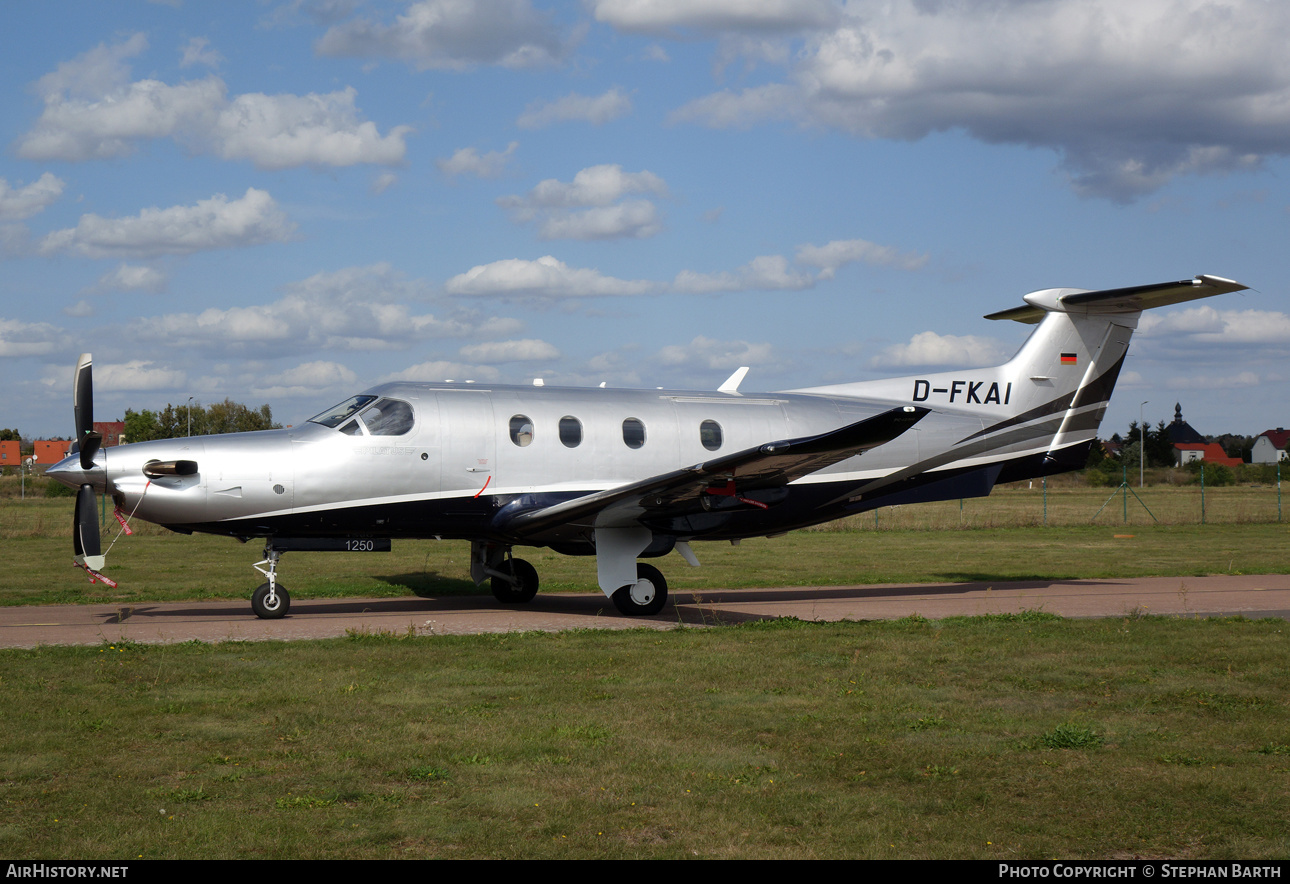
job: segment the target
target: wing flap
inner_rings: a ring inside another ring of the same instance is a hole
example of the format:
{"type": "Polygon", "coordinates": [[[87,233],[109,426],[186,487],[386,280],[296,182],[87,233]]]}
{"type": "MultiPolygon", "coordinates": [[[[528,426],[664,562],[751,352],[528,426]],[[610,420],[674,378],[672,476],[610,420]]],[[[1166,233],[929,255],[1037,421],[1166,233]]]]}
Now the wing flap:
{"type": "Polygon", "coordinates": [[[532,536],[559,526],[609,527],[633,523],[646,511],[660,511],[696,503],[714,482],[735,483],[741,492],[785,485],[794,480],[877,447],[902,434],[929,413],[929,409],[904,405],[820,435],[773,442],[636,482],[590,494],[562,503],[527,511],[507,513],[494,527],[514,536],[532,536]]]}

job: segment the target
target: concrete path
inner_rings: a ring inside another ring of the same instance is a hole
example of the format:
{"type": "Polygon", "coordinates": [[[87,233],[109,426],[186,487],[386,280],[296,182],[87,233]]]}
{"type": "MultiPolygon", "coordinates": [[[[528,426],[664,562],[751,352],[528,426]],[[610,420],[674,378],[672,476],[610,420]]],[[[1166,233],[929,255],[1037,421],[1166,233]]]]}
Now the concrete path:
{"type": "Polygon", "coordinates": [[[624,618],[599,594],[540,595],[528,606],[502,607],[489,596],[389,599],[293,600],[290,616],[278,621],[260,621],[251,614],[248,600],[119,606],[99,605],[0,608],[0,647],[15,648],[125,640],[147,643],[286,640],[342,636],[352,631],[434,634],[462,634],[588,628],[618,629],[644,626],[665,629],[680,623],[701,626],[789,616],[811,621],[892,619],[918,614],[929,619],[1040,610],[1068,617],[1117,617],[1139,613],[1180,616],[1290,617],[1290,574],[1101,580],[767,588],[673,593],[669,605],[657,618],[624,618]]]}

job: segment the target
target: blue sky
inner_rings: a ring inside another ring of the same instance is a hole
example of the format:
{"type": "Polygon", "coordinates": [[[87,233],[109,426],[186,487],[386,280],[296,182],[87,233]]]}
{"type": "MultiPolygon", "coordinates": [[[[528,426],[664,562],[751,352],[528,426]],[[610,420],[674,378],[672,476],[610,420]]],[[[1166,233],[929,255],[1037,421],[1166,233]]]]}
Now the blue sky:
{"type": "Polygon", "coordinates": [[[995,363],[1012,354],[1030,327],[981,319],[1041,287],[1109,288],[1215,273],[1257,289],[1145,316],[1103,430],[1123,432],[1145,399],[1148,421],[1170,420],[1176,400],[1199,431],[1256,433],[1289,422],[1286,230],[1290,220],[1290,5],[1252,0],[1044,0],[835,2],[831,0],[465,0],[134,3],[10,2],[0,7],[0,275],[0,424],[33,437],[71,433],[70,373],[80,351],[95,354],[97,418],[188,400],[269,403],[278,419],[293,424],[377,381],[408,379],[715,389],[738,365],[752,365],[745,390],[779,389],[995,363]]]}

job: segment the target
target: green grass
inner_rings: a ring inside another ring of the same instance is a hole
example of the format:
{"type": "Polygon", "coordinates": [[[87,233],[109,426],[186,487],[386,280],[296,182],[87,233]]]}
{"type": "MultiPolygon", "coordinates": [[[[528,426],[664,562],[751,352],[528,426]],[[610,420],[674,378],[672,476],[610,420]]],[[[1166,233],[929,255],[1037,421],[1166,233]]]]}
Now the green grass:
{"type": "Polygon", "coordinates": [[[1031,615],[815,625],[791,621],[730,628],[455,637],[356,636],[335,641],[169,646],[112,645],[0,652],[0,681],[7,707],[0,724],[0,853],[13,857],[144,858],[694,858],[1276,858],[1290,853],[1290,711],[1285,690],[1286,625],[1283,621],[1127,619],[1076,621],[1031,615]]]}
{"type": "MultiPolygon", "coordinates": [[[[1105,499],[1103,490],[1071,486],[1049,493],[1050,512],[1082,515],[1038,524],[1040,492],[1011,488],[983,499],[949,502],[892,508],[777,538],[752,538],[739,544],[695,543],[702,567],[694,570],[673,555],[659,561],[674,591],[745,587],[1083,578],[1290,572],[1290,522],[1238,519],[1205,523],[1166,520],[1190,491],[1162,486],[1143,494],[1164,524],[1157,525],[1138,507],[1130,524],[1088,522],[1105,499]]],[[[6,579],[0,589],[0,605],[244,599],[262,579],[250,566],[261,558],[262,544],[201,535],[183,536],[143,523],[109,550],[107,574],[120,584],[115,590],[88,581],[71,563],[71,499],[0,500],[0,540],[5,543],[6,579]]],[[[469,546],[466,542],[395,541],[391,554],[291,553],[283,557],[278,574],[294,598],[439,596],[483,592],[468,580],[469,546]]],[[[522,549],[517,552],[537,566],[544,592],[596,591],[594,558],[561,556],[549,550],[522,549]]],[[[1225,511],[1234,516],[1266,504],[1267,489],[1225,488],[1225,511]]],[[[118,523],[108,513],[104,550],[112,543],[118,523]]]]}

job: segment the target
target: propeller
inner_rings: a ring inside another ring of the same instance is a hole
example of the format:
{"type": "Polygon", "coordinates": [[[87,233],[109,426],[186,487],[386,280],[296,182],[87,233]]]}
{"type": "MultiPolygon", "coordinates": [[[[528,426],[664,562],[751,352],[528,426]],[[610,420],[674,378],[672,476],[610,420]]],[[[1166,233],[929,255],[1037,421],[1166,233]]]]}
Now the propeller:
{"type": "MultiPolygon", "coordinates": [[[[101,539],[96,511],[93,483],[85,482],[79,486],[74,512],[73,543],[76,564],[85,569],[92,581],[99,580],[110,586],[117,585],[98,572],[105,566],[105,557],[101,551],[101,539]]],[[[88,473],[95,468],[95,457],[102,444],[102,434],[94,430],[93,411],[92,357],[87,353],[80,356],[74,375],[73,400],[76,440],[74,447],[78,450],[81,469],[88,473]]]]}

